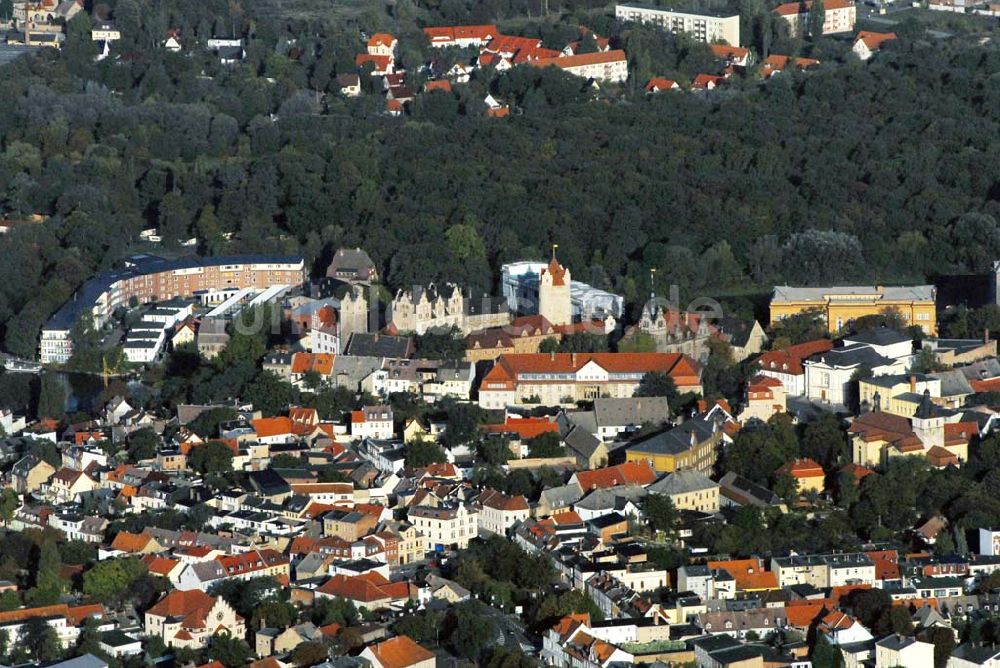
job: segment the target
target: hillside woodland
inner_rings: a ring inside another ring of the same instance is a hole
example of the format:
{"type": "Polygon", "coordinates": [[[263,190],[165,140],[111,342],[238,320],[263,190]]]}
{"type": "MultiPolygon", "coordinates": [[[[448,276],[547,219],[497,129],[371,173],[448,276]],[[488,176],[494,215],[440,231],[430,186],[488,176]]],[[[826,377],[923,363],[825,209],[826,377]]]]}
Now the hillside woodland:
{"type": "MultiPolygon", "coordinates": [[[[0,68],[0,213],[20,223],[0,239],[0,331],[4,350],[33,357],[40,326],[81,282],[143,246],[139,231],[157,226],[165,239],[159,252],[191,252],[178,243],[195,236],[199,253],[299,252],[320,272],[336,246],[363,246],[379,264],[389,287],[448,280],[493,292],[502,262],[544,256],[553,242],[575,276],[637,300],[647,293],[649,269],[656,267],[659,292],[676,283],[684,296],[741,294],[776,283],[920,281],[933,272],[981,270],[1000,254],[1000,49],[995,40],[933,39],[914,26],[867,64],[849,55],[849,40],[782,44],[790,51],[824,51],[824,65],[806,74],[784,74],[763,84],[751,75],[711,94],[643,95],[644,76],[655,73],[683,77],[715,67],[704,46],[591,14],[592,23],[628,51],[634,74],[626,86],[596,92],[564,73],[521,67],[501,76],[486,71],[451,93],[420,94],[404,117],[388,117],[380,93],[349,99],[337,94],[335,75],[353,70],[353,55],[363,49],[362,27],[392,28],[401,37],[403,62],[414,73],[429,59],[461,58],[463,54],[431,54],[418,29],[423,22],[474,19],[465,5],[416,7],[401,2],[346,21],[292,18],[216,0],[122,1],[93,10],[115,18],[125,37],[98,63],[87,12],[72,19],[64,51],[45,50],[0,68]],[[226,68],[203,45],[207,36],[235,33],[248,36],[246,62],[226,68]],[[505,120],[484,117],[483,97],[490,92],[511,104],[516,112],[505,120]],[[168,29],[180,29],[186,49],[174,54],[161,47],[168,29]]],[[[520,20],[519,29],[560,42],[566,27],[520,20]]]]}

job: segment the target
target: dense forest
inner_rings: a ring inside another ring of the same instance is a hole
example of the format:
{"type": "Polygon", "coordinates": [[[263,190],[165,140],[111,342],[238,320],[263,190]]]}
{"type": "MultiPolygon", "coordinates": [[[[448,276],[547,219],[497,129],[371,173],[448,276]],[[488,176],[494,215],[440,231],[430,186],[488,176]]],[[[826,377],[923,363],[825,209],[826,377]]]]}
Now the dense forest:
{"type": "MultiPolygon", "coordinates": [[[[784,44],[790,50],[825,49],[830,59],[806,75],[788,73],[762,84],[749,76],[711,94],[643,95],[644,77],[651,73],[683,76],[711,67],[705,46],[590,14],[592,24],[629,52],[634,80],[598,94],[564,73],[521,67],[499,77],[487,72],[449,93],[421,94],[402,118],[387,117],[379,93],[348,99],[337,94],[335,75],[353,70],[353,55],[363,49],[362,29],[394,29],[401,38],[401,59],[420,80],[420,64],[434,57],[418,30],[427,21],[475,17],[463,3],[418,7],[405,2],[363,11],[350,20],[288,19],[264,2],[260,11],[232,2],[122,0],[93,10],[115,18],[124,36],[105,60],[94,63],[87,12],[71,20],[64,51],[43,50],[0,68],[0,216],[21,222],[0,239],[0,323],[5,351],[34,356],[39,327],[82,281],[142,246],[139,231],[159,226],[167,253],[194,235],[200,252],[302,252],[318,272],[338,245],[365,247],[391,286],[449,280],[495,291],[502,262],[543,256],[552,242],[576,277],[619,292],[632,302],[646,293],[649,269],[656,266],[660,292],[677,283],[685,296],[763,293],[770,283],[923,280],[929,273],[980,270],[1000,253],[1000,46],[962,38],[934,40],[915,29],[864,65],[849,55],[849,41],[824,39],[818,44],[784,44]],[[226,68],[202,45],[207,36],[234,33],[248,36],[246,62],[226,68]],[[509,119],[486,119],[482,99],[490,91],[514,105],[509,119]],[[175,54],[161,47],[170,28],[180,28],[185,49],[175,54]]],[[[557,39],[574,33],[577,17],[567,16],[557,28],[552,21],[518,21],[518,30],[557,39]]]]}

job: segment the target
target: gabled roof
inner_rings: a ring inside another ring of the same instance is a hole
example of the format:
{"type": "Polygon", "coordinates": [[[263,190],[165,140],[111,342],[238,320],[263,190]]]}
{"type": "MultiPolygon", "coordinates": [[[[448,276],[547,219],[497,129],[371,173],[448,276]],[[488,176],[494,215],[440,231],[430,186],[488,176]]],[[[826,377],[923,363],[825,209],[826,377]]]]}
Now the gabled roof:
{"type": "Polygon", "coordinates": [[[863,42],[870,51],[877,51],[885,42],[897,39],[896,33],[884,33],[865,31],[860,31],[855,38],[854,43],[863,42]]]}
{"type": "MultiPolygon", "coordinates": [[[[779,5],[774,9],[774,13],[784,16],[792,16],[809,12],[812,5],[812,0],[804,0],[801,2],[790,2],[779,5]]],[[[826,11],[844,9],[855,6],[851,3],[844,0],[826,0],[823,6],[826,11]]]]}
{"type": "Polygon", "coordinates": [[[381,664],[382,668],[406,668],[427,661],[434,660],[435,655],[406,636],[402,635],[370,646],[366,649],[371,652],[375,659],[381,664]]]}
{"type": "Polygon", "coordinates": [[[671,473],[647,488],[650,493],[664,494],[668,496],[718,488],[718,484],[699,471],[692,469],[681,469],[671,473]]]}
{"type": "Polygon", "coordinates": [[[587,471],[580,471],[573,475],[581,490],[587,490],[614,487],[620,485],[630,484],[642,486],[648,486],[657,480],[657,474],[647,462],[627,462],[620,465],[587,471]]]}
{"type": "Polygon", "coordinates": [[[787,474],[797,479],[822,478],[826,476],[820,464],[809,458],[803,458],[794,460],[783,465],[775,472],[778,474],[787,474]]]}
{"type": "Polygon", "coordinates": [[[831,350],[834,343],[828,339],[818,339],[813,341],[803,343],[767,352],[759,356],[756,361],[762,370],[798,375],[803,375],[805,371],[802,361],[813,355],[831,350]]]}

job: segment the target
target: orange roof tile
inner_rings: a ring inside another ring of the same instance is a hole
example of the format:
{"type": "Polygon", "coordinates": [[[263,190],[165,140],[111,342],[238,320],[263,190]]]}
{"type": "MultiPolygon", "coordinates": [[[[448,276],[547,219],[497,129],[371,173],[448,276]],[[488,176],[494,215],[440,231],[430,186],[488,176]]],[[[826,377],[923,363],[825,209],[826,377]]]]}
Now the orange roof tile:
{"type": "Polygon", "coordinates": [[[415,642],[407,636],[403,635],[373,645],[368,648],[374,655],[383,668],[405,668],[420,663],[434,660],[435,655],[415,642]]]}
{"type": "Polygon", "coordinates": [[[545,433],[553,432],[558,433],[559,429],[558,424],[544,417],[530,417],[520,418],[508,415],[503,424],[488,424],[482,426],[483,430],[492,433],[513,434],[524,440],[531,439],[545,433]]]}
{"type": "Polygon", "coordinates": [[[252,420],[251,423],[258,438],[272,437],[283,435],[291,435],[293,431],[293,422],[290,417],[280,416],[279,417],[263,418],[252,420]]]}
{"type": "Polygon", "coordinates": [[[633,485],[646,486],[655,482],[658,476],[648,462],[627,462],[620,465],[587,471],[580,471],[575,474],[576,481],[582,490],[602,489],[622,485],[633,485]]]}
{"type": "Polygon", "coordinates": [[[118,550],[131,553],[143,551],[152,538],[145,534],[134,534],[126,531],[122,531],[117,534],[112,542],[111,547],[114,550],[118,550]]]}
{"type": "Polygon", "coordinates": [[[605,52],[596,52],[590,53],[539,59],[530,62],[530,64],[539,67],[545,67],[554,66],[562,69],[592,65],[619,62],[626,62],[627,58],[624,50],[610,50],[605,52]]]}
{"type": "Polygon", "coordinates": [[[767,352],[758,357],[756,361],[762,370],[778,372],[793,375],[801,375],[805,373],[802,362],[810,356],[831,350],[834,344],[828,339],[818,339],[816,340],[791,346],[781,349],[767,352]]]}
{"type": "Polygon", "coordinates": [[[652,77],[647,83],[645,87],[645,92],[656,92],[662,90],[676,89],[680,87],[677,82],[663,77],[652,77]]]}
{"type": "Polygon", "coordinates": [[[860,31],[853,42],[863,41],[870,51],[878,50],[885,42],[897,39],[896,33],[884,33],[865,31],[860,31]]]}
{"type": "Polygon", "coordinates": [[[366,45],[370,47],[375,46],[384,46],[391,47],[394,42],[396,42],[396,38],[392,35],[388,33],[376,33],[371,36],[366,45]]]}
{"type": "Polygon", "coordinates": [[[816,462],[809,458],[803,458],[794,460],[785,464],[777,469],[777,474],[790,474],[793,478],[800,479],[825,478],[825,474],[821,466],[816,462]]]}
{"type": "Polygon", "coordinates": [[[322,376],[328,376],[332,374],[335,359],[335,355],[328,353],[295,353],[292,358],[291,374],[303,374],[314,371],[322,376]]]}

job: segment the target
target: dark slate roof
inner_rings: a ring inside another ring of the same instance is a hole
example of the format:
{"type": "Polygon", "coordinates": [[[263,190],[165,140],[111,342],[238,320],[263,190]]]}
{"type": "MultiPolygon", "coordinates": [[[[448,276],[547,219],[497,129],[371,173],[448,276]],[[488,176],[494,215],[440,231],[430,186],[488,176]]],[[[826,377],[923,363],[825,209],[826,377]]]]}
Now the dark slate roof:
{"type": "Polygon", "coordinates": [[[408,358],[414,353],[414,344],[410,337],[355,332],[351,336],[344,353],[348,356],[356,356],[400,358],[408,358]]]}
{"type": "Polygon", "coordinates": [[[828,351],[809,358],[806,362],[821,362],[831,366],[846,368],[860,366],[876,367],[890,365],[894,361],[881,355],[868,344],[858,343],[840,348],[834,348],[828,351]]]}
{"type": "Polygon", "coordinates": [[[291,491],[289,484],[276,472],[272,468],[259,471],[253,471],[249,473],[249,478],[252,486],[261,493],[270,496],[270,495],[283,493],[291,491]]]}
{"type": "Polygon", "coordinates": [[[711,438],[716,431],[712,422],[696,416],[675,427],[642,438],[628,445],[627,450],[658,454],[677,454],[682,453],[690,449],[692,445],[692,434],[696,443],[701,443],[711,438]]]}
{"type": "Polygon", "coordinates": [[[863,343],[873,345],[882,346],[895,344],[911,340],[911,337],[903,334],[896,330],[885,327],[879,327],[845,337],[845,339],[854,343],[863,343]]]}
{"type": "Polygon", "coordinates": [[[602,444],[602,441],[585,429],[575,425],[564,438],[565,445],[575,452],[588,459],[592,456],[602,444]]]}

